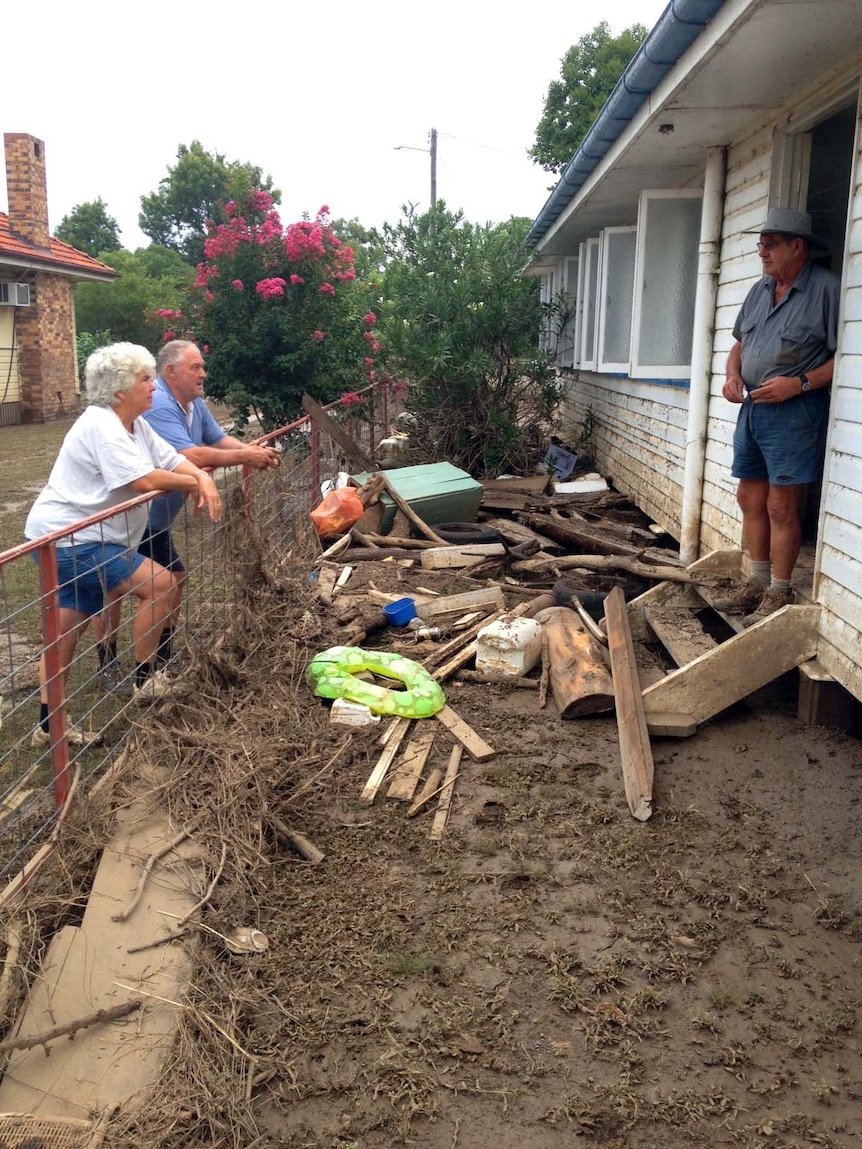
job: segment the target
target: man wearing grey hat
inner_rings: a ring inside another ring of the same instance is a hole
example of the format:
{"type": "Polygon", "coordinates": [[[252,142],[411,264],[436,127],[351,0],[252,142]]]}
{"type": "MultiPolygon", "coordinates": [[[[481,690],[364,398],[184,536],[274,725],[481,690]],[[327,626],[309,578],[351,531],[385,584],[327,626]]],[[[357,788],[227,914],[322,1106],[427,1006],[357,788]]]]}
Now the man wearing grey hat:
{"type": "Polygon", "coordinates": [[[744,625],[749,626],[795,600],[791,579],[801,544],[800,494],[804,485],[818,481],[822,465],[837,333],[839,281],[835,274],[811,262],[811,251],[823,252],[827,245],[812,233],[809,213],[774,207],[759,230],[758,250],[765,275],[748,291],[733,329],[734,343],[728,357],[723,395],[729,402],[741,405],[734,435],[732,475],[738,479],[737,500],[742,512],[743,537],[750,556],[750,578],[732,594],[712,601],[718,610],[746,615],[744,625]]]}

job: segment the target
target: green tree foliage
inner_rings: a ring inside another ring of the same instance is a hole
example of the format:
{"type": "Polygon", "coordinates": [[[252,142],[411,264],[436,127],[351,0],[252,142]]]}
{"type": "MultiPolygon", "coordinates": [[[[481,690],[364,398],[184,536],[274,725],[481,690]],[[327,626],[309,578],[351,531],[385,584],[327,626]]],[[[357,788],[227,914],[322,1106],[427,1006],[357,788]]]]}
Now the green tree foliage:
{"type": "Polygon", "coordinates": [[[154,349],[161,340],[162,326],[152,315],[158,306],[180,306],[193,281],[194,272],[177,253],[153,245],[133,253],[124,250],[103,254],[104,261],[121,273],[119,278],[109,283],[84,282],[75,287],[77,332],[94,337],[97,347],[114,340],[127,340],[154,349]]]}
{"type": "Polygon", "coordinates": [[[376,315],[369,310],[369,286],[356,281],[353,249],[337,236],[324,206],[314,220],[305,220],[283,227],[268,192],[256,191],[226,206],[227,223],[211,227],[197,278],[198,299],[183,312],[164,308],[157,314],[169,327],[163,337],[190,336],[207,348],[208,393],[231,404],[241,418],[253,409],[268,429],[287,424],[301,414],[301,396],[305,390],[325,403],[366,384],[375,377],[376,315]]]}
{"type": "Polygon", "coordinates": [[[180,145],[177,154],[177,162],[160,182],[158,191],[141,197],[140,228],[155,243],[180,253],[186,261],[196,266],[203,259],[203,247],[209,223],[221,224],[226,222],[225,206],[228,202],[243,200],[251,189],[263,189],[271,194],[276,203],[280,198],[280,191],[272,187],[271,177],[263,178],[261,169],[248,163],[228,162],[223,155],[208,153],[196,139],[190,146],[180,145]]]}
{"type": "Polygon", "coordinates": [[[429,458],[449,460],[478,476],[530,465],[544,447],[548,424],[559,397],[548,358],[537,346],[542,317],[538,280],[520,275],[524,260],[523,243],[530,221],[516,218],[502,224],[481,226],[465,222],[462,214],[450,212],[442,201],[421,216],[407,209],[400,225],[384,229],[390,253],[384,279],[385,319],[383,334],[391,369],[409,384],[409,407],[417,416],[417,432],[429,458]]]}
{"type": "Polygon", "coordinates": [[[54,232],[56,238],[89,255],[94,258],[98,258],[104,253],[119,251],[121,247],[118,224],[107,212],[107,208],[100,196],[94,201],[77,205],[72,210],[61,222],[54,232]]]}
{"type": "Polygon", "coordinates": [[[547,171],[559,174],[569,163],[623,72],[646,37],[648,29],[640,24],[634,24],[614,38],[606,21],[602,21],[569,49],[561,64],[561,80],[551,81],[546,98],[544,111],[536,130],[536,140],[528,154],[547,171]]]}

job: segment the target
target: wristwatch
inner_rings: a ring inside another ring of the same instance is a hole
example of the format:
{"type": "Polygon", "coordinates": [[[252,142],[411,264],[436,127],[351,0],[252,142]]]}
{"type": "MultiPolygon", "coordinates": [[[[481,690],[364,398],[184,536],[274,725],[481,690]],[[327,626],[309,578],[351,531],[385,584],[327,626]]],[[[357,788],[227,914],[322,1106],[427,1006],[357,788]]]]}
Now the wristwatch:
{"type": "Polygon", "coordinates": [[[806,393],[810,392],[811,388],[811,384],[806,374],[803,373],[800,377],[801,387],[801,392],[806,393]]]}

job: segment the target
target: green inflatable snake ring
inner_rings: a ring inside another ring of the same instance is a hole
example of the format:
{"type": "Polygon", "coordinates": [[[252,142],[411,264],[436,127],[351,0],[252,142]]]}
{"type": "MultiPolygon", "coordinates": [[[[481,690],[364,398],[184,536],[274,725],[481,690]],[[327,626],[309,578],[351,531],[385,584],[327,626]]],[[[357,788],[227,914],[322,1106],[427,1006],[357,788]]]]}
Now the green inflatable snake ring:
{"type": "Polygon", "coordinates": [[[307,668],[306,680],[317,696],[332,699],[341,698],[365,705],[374,713],[409,718],[431,717],[445,706],[445,696],[439,684],[419,663],[395,653],[364,650],[356,647],[336,646],[316,655],[307,668]],[[357,678],[356,674],[365,670],[403,682],[406,690],[394,690],[357,678]]]}

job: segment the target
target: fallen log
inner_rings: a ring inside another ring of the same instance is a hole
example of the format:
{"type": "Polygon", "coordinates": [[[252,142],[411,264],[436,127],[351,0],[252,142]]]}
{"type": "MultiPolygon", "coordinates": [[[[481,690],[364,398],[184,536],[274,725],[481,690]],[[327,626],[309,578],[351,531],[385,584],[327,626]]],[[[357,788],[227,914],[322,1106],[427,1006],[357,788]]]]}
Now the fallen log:
{"type": "Polygon", "coordinates": [[[647,579],[710,586],[715,585],[719,580],[713,575],[692,575],[684,568],[653,565],[623,556],[582,554],[560,557],[546,556],[538,556],[513,564],[512,570],[517,573],[544,573],[548,570],[565,570],[575,568],[594,571],[622,570],[647,579]]]}
{"type": "Polygon", "coordinates": [[[552,515],[529,513],[522,513],[517,517],[521,521],[570,548],[578,548],[599,555],[622,555],[638,558],[644,548],[632,544],[623,540],[618,533],[594,528],[586,522],[582,523],[552,515]]]}
{"type": "Polygon", "coordinates": [[[566,719],[610,710],[614,704],[614,692],[610,673],[605,663],[601,647],[588,631],[578,616],[567,607],[552,607],[538,613],[536,619],[542,626],[551,691],[561,717],[566,719]]]}
{"type": "Polygon", "coordinates": [[[408,558],[414,560],[418,557],[417,552],[406,548],[396,547],[376,547],[354,547],[344,553],[343,561],[353,563],[367,561],[379,561],[386,558],[408,558]]]}

